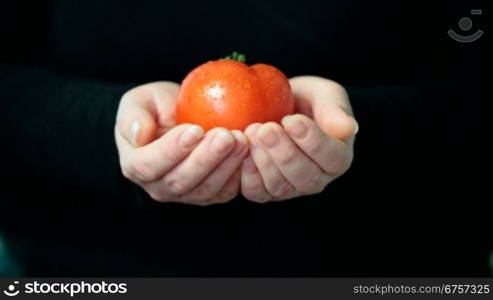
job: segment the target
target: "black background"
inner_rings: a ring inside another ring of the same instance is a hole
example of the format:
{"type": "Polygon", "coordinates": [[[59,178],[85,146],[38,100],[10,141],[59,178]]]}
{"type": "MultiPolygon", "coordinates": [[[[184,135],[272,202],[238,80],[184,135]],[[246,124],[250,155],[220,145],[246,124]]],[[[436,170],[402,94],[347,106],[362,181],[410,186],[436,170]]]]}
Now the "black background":
{"type": "MultiPolygon", "coordinates": [[[[11,242],[13,251],[31,276],[153,275],[328,276],[489,276],[488,257],[492,248],[489,180],[488,109],[486,44],[489,38],[488,11],[484,2],[422,1],[250,1],[243,3],[219,2],[196,3],[182,2],[81,1],[19,2],[1,5],[0,31],[2,35],[0,56],[0,80],[10,77],[8,71],[21,65],[51,70],[64,77],[95,81],[123,87],[156,80],[179,81],[196,65],[238,50],[247,53],[248,62],[270,62],[290,76],[312,74],[334,79],[347,87],[361,129],[356,141],[355,158],[351,171],[331,184],[322,195],[260,206],[238,199],[227,205],[203,208],[158,205],[149,201],[137,208],[118,196],[94,189],[85,189],[81,181],[66,179],[63,170],[68,163],[61,158],[39,163],[35,154],[21,148],[23,130],[8,132],[5,168],[5,192],[0,209],[2,227],[11,242]],[[483,16],[472,16],[472,32],[481,28],[485,35],[473,44],[460,44],[445,34],[450,29],[460,32],[456,22],[474,8],[483,8],[483,16]]],[[[1,117],[9,120],[8,127],[24,117],[4,111],[1,117]]],[[[0,91],[0,101],[16,101],[15,95],[0,91]]]]}

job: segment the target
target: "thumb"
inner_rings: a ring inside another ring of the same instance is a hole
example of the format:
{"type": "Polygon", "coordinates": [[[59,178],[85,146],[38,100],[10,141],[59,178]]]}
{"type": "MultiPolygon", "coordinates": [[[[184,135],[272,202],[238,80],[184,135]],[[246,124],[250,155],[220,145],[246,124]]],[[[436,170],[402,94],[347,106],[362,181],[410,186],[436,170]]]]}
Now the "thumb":
{"type": "Polygon", "coordinates": [[[154,140],[156,133],[157,126],[151,114],[144,110],[140,110],[142,111],[135,112],[135,116],[130,119],[134,120],[129,124],[124,125],[127,129],[122,133],[125,139],[129,142],[136,147],[144,146],[154,140]]]}
{"type": "Polygon", "coordinates": [[[354,118],[348,96],[346,90],[338,83],[323,78],[311,76],[302,76],[295,78],[290,81],[294,93],[299,99],[303,99],[311,108],[313,116],[316,122],[325,133],[338,139],[345,140],[356,134],[359,128],[358,124],[354,118]]]}
{"type": "Polygon", "coordinates": [[[359,131],[359,126],[357,122],[354,117],[349,114],[343,107],[337,106],[326,105],[322,106],[316,115],[316,120],[319,125],[324,132],[338,139],[343,140],[348,139],[359,131]]]}
{"type": "Polygon", "coordinates": [[[138,98],[130,95],[128,98],[122,98],[117,119],[117,128],[126,141],[135,147],[143,146],[154,140],[158,126],[154,117],[155,108],[151,100],[144,98],[138,98]]]}

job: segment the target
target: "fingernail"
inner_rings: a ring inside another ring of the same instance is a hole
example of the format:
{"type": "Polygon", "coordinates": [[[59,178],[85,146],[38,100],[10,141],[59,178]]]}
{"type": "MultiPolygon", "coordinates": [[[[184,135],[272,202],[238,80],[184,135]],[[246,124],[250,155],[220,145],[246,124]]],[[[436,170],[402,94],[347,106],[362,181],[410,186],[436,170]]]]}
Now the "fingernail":
{"type": "Polygon", "coordinates": [[[141,122],[137,121],[134,121],[131,126],[131,137],[132,141],[131,141],[134,146],[137,146],[137,139],[138,131],[140,130],[141,126],[141,122]]]}
{"type": "Polygon", "coordinates": [[[257,131],[261,125],[259,124],[261,123],[255,123],[250,125],[246,128],[245,133],[248,137],[250,137],[254,136],[257,131]]]}
{"type": "Polygon", "coordinates": [[[354,128],[354,133],[353,133],[354,135],[358,133],[359,131],[359,126],[358,122],[354,119],[353,118],[354,122],[354,126],[355,130],[354,128]]]}
{"type": "Polygon", "coordinates": [[[236,131],[232,131],[232,133],[235,137],[235,139],[237,142],[236,147],[233,153],[234,155],[238,155],[243,153],[245,149],[247,149],[246,144],[247,146],[247,141],[243,134],[240,132],[236,131]]]}
{"type": "Polygon", "coordinates": [[[288,116],[283,119],[283,123],[286,127],[286,129],[293,137],[297,138],[301,138],[305,137],[308,131],[308,129],[304,122],[300,120],[293,116],[288,116]]]}
{"type": "Polygon", "coordinates": [[[190,147],[197,143],[199,141],[203,134],[203,130],[200,126],[194,125],[192,125],[181,134],[179,138],[179,143],[184,147],[190,147]]]}
{"type": "Polygon", "coordinates": [[[257,132],[257,136],[266,147],[271,148],[277,145],[280,141],[280,139],[277,133],[272,127],[271,125],[263,125],[257,132]]]}
{"type": "Polygon", "coordinates": [[[210,145],[210,150],[214,152],[219,154],[229,149],[232,144],[234,143],[234,139],[231,134],[224,130],[221,130],[213,139],[210,145]]]}

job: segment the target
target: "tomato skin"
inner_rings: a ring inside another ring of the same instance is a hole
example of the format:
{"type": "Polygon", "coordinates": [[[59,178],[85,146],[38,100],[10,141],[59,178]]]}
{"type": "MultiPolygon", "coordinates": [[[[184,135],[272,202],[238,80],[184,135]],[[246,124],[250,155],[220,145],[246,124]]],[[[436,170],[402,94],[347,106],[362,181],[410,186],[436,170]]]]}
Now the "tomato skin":
{"type": "Polygon", "coordinates": [[[179,92],[176,107],[176,124],[189,123],[200,125],[207,131],[215,127],[223,127],[231,130],[235,129],[243,130],[252,123],[273,121],[280,122],[283,117],[294,112],[294,101],[289,82],[284,74],[275,67],[264,64],[257,64],[250,67],[243,63],[228,59],[210,61],[197,67],[189,73],[183,81],[179,92]]]}

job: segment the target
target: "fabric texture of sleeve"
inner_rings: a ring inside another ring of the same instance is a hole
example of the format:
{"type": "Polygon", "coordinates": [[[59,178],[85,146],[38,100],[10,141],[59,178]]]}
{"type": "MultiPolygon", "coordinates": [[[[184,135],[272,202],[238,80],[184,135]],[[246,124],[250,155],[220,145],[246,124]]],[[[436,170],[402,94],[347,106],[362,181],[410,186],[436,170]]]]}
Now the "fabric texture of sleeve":
{"type": "Polygon", "coordinates": [[[90,80],[57,73],[47,69],[5,64],[0,64],[0,112],[3,125],[2,156],[5,160],[4,171],[8,176],[6,188],[11,191],[9,199],[4,199],[1,205],[23,206],[28,205],[48,206],[55,203],[69,209],[84,207],[99,207],[142,203],[142,193],[139,188],[121,175],[114,135],[115,118],[120,98],[131,86],[90,80]],[[22,203],[15,203],[15,198],[22,199],[22,203]],[[45,205],[39,205],[41,197],[45,205]],[[51,197],[54,203],[46,199],[51,197]],[[37,183],[32,186],[31,182],[37,183]]]}

